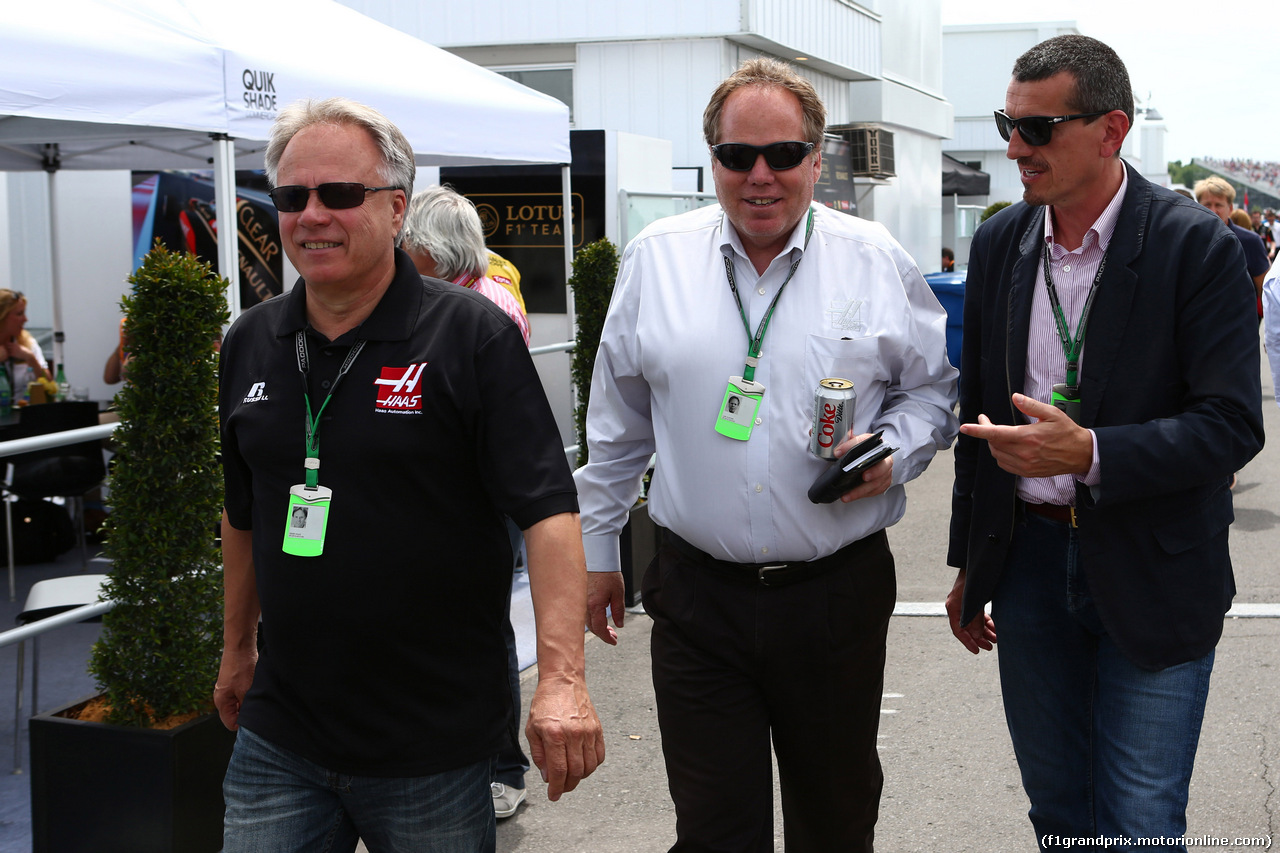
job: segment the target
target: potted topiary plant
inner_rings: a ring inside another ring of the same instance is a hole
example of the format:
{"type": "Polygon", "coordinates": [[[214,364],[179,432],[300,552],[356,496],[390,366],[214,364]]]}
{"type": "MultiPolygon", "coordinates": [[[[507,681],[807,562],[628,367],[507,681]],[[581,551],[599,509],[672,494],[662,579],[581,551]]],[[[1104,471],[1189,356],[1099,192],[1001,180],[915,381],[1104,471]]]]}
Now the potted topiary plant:
{"type": "Polygon", "coordinates": [[[592,375],[603,327],[619,266],[617,249],[606,237],[584,246],[576,253],[573,263],[573,272],[569,281],[574,297],[574,308],[577,328],[571,366],[572,381],[576,390],[575,422],[578,444],[577,467],[585,465],[588,460],[585,425],[592,375]]]}
{"type": "Polygon", "coordinates": [[[169,252],[158,242],[130,281],[134,291],[122,300],[131,351],[127,383],[117,398],[119,413],[106,544],[112,565],[103,594],[117,603],[103,619],[103,631],[89,665],[102,695],[35,717],[30,726],[34,850],[169,851],[196,853],[221,850],[221,782],[234,738],[212,712],[211,697],[221,655],[222,575],[215,530],[223,503],[218,448],[216,341],[227,318],[224,280],[191,254],[169,252]]]}
{"type": "MultiPolygon", "coordinates": [[[[601,239],[586,246],[576,254],[569,284],[573,290],[577,329],[571,369],[577,397],[575,419],[579,449],[577,459],[577,466],[585,465],[588,460],[585,426],[592,374],[604,323],[619,268],[619,259],[616,247],[607,239],[601,239]]],[[[657,530],[649,517],[647,505],[643,498],[631,509],[628,522],[621,534],[620,551],[626,604],[631,607],[638,603],[641,576],[658,548],[657,530]]]]}

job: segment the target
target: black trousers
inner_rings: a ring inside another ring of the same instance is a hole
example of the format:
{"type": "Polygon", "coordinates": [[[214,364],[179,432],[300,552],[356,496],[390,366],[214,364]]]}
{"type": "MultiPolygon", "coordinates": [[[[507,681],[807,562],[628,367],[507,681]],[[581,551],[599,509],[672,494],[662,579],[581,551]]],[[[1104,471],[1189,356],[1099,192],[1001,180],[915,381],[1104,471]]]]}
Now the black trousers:
{"type": "Polygon", "coordinates": [[[654,621],[651,644],[652,670],[669,785],[677,816],[677,839],[671,853],[763,853],[774,850],[771,740],[779,768],[786,853],[871,853],[883,777],[876,749],[882,692],[887,629],[897,592],[893,560],[883,530],[850,547],[848,565],[791,586],[767,588],[704,570],[670,544],[665,544],[647,570],[643,585],[643,603],[654,621]]]}

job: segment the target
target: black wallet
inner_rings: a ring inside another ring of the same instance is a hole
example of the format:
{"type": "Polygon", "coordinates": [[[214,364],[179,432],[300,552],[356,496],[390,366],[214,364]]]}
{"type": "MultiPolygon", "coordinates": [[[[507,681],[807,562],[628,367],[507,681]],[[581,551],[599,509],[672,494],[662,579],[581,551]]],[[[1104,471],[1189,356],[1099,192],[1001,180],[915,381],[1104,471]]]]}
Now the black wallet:
{"type": "Polygon", "coordinates": [[[808,490],[808,499],[815,504],[831,503],[863,481],[865,471],[899,449],[884,444],[881,430],[854,446],[841,457],[833,461],[814,482],[808,490]]]}

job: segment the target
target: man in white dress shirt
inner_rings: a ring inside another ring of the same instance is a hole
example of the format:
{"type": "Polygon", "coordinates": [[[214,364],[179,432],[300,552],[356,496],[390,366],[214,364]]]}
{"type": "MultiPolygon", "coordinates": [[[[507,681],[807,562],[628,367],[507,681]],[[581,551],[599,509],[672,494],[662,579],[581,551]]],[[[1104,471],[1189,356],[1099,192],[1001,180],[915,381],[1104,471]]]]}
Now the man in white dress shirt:
{"type": "Polygon", "coordinates": [[[870,851],[883,778],[876,752],[887,625],[895,599],[894,569],[884,530],[903,516],[905,482],[919,475],[958,430],[952,411],[957,376],[945,353],[945,315],[910,257],[883,227],[811,203],[820,169],[825,110],[813,87],[782,62],[751,59],[718,87],[703,117],[719,204],[650,225],[626,248],[596,362],[587,425],[590,464],[576,472],[590,575],[589,619],[602,635],[607,605],[619,622],[623,614],[618,539],[652,453],[658,458],[649,494],[651,515],[664,530],[664,544],[642,583],[645,606],[652,618],[653,676],[678,836],[672,850],[773,851],[771,739],[779,765],[787,851],[870,851]],[[828,376],[853,380],[858,398],[851,431],[856,439],[878,431],[897,452],[868,471],[864,482],[833,504],[812,504],[805,492],[829,464],[808,451],[815,388],[828,376]]]}
{"type": "Polygon", "coordinates": [[[1266,274],[1262,299],[1264,308],[1264,343],[1271,369],[1277,403],[1280,404],[1280,259],[1278,259],[1266,274]]]}

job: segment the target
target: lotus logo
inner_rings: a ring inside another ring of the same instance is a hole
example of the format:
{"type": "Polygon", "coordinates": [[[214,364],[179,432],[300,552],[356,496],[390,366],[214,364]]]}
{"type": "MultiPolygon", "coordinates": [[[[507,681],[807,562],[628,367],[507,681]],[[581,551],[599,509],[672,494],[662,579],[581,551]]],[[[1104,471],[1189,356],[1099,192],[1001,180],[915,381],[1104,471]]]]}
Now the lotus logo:
{"type": "Polygon", "coordinates": [[[480,219],[485,239],[492,237],[499,227],[499,215],[496,209],[491,205],[486,203],[482,203],[476,206],[480,219]]]}

